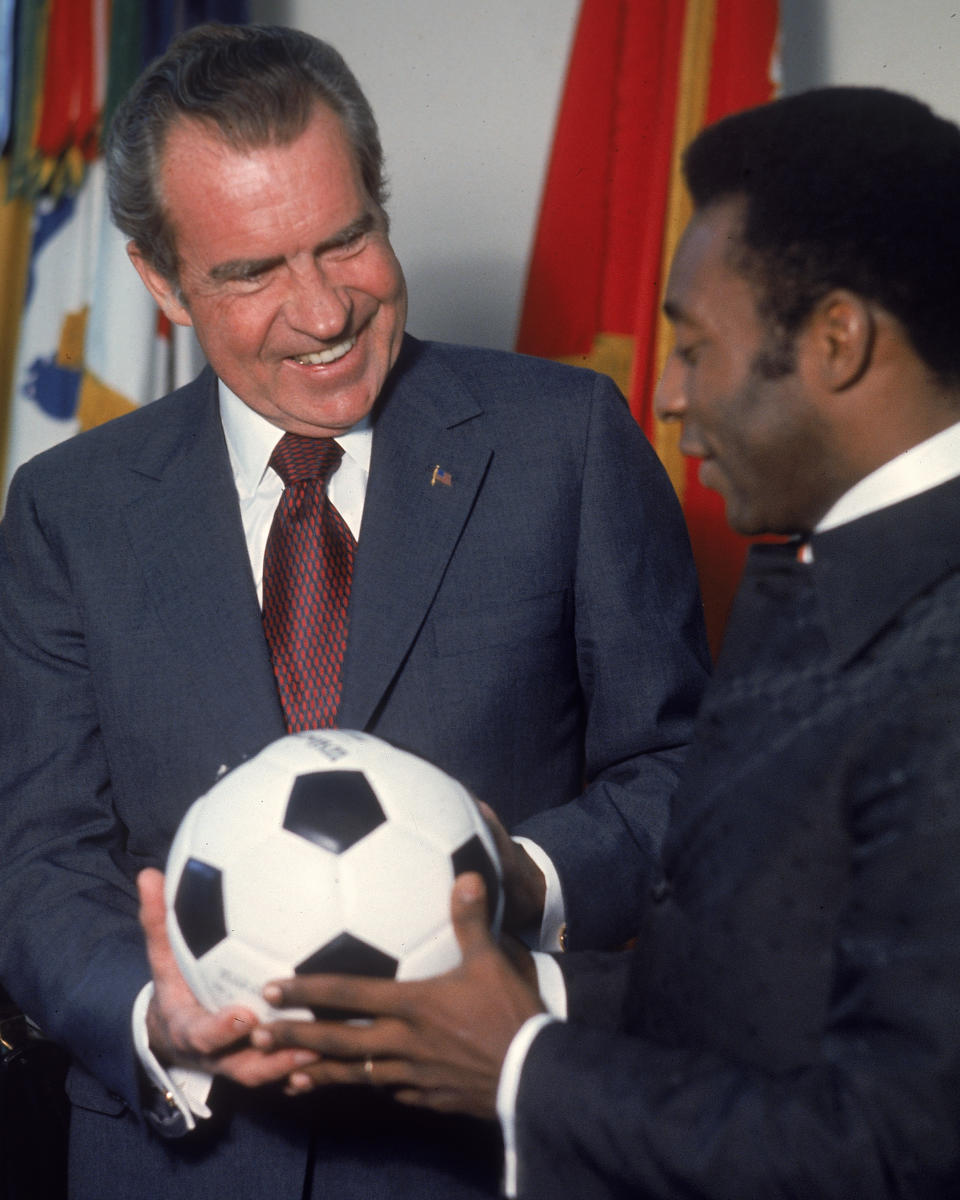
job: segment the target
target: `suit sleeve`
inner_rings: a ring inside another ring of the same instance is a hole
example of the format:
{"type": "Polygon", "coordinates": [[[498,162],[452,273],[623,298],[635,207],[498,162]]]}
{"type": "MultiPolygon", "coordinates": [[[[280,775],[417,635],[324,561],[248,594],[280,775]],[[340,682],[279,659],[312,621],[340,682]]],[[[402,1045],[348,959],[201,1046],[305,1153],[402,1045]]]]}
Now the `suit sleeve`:
{"type": "MultiPolygon", "coordinates": [[[[915,711],[904,720],[877,724],[874,739],[864,748],[862,773],[847,791],[850,838],[849,877],[828,953],[832,958],[832,983],[818,1040],[805,1062],[777,1066],[707,1046],[662,1042],[609,1029],[605,1014],[596,1028],[588,987],[571,1000],[571,1022],[549,1026],[536,1037],[525,1062],[517,1102],[519,1193],[523,1200],[569,1195],[588,1200],[643,1196],[651,1200],[814,1197],[824,1200],[946,1199],[958,1195],[960,1166],[960,822],[956,783],[960,773],[960,741],[956,737],[956,687],[927,702],[912,696],[915,711]]],[[[642,1029],[643,979],[634,978],[624,1017],[642,1029]]]]}
{"type": "Polygon", "coordinates": [[[81,604],[72,592],[68,556],[42,511],[43,485],[29,486],[38,473],[30,468],[20,470],[10,490],[0,543],[0,742],[6,749],[0,759],[0,843],[3,847],[0,896],[4,935],[0,939],[0,974],[20,1006],[94,1074],[132,1106],[137,1103],[137,1081],[129,1018],[136,994],[150,977],[136,914],[135,874],[140,864],[126,854],[123,829],[113,809],[109,765],[99,723],[97,698],[89,667],[81,604]]]}
{"type": "Polygon", "coordinates": [[[649,881],[666,827],[669,805],[709,667],[698,585],[684,519],[665,471],[609,378],[597,376],[583,462],[575,589],[576,654],[585,707],[586,789],[575,801],[534,816],[515,831],[536,841],[552,859],[561,880],[567,917],[568,944],[573,948],[615,946],[629,938],[636,927],[637,897],[649,881]]]}

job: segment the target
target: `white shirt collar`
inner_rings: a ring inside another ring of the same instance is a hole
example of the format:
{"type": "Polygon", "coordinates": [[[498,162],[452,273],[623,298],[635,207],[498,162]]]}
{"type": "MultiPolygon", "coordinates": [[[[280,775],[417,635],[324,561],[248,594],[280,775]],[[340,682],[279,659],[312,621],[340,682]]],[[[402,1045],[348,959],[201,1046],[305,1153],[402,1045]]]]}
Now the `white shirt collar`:
{"type": "Polygon", "coordinates": [[[960,475],[960,421],[895,457],[862,479],[837,500],[817,525],[814,532],[823,532],[893,504],[910,498],[960,475]]]}
{"type": "MultiPolygon", "coordinates": [[[[284,432],[246,404],[218,378],[218,389],[220,414],[232,468],[240,499],[248,498],[256,493],[267,469],[270,456],[284,432]]],[[[372,421],[369,414],[349,430],[335,439],[346,455],[353,459],[366,475],[369,471],[372,442],[372,421]]]]}

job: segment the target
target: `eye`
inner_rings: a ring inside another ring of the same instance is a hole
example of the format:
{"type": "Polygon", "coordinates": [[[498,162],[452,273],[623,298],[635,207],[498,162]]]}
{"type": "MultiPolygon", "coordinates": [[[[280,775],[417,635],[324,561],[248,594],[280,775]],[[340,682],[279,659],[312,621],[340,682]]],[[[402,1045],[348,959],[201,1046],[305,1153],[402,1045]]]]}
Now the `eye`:
{"type": "Polygon", "coordinates": [[[264,270],[259,269],[241,273],[230,278],[227,282],[236,288],[245,289],[251,289],[260,286],[268,273],[264,270]]]}
{"type": "Polygon", "coordinates": [[[213,273],[213,278],[216,283],[230,290],[243,293],[253,291],[266,286],[276,269],[278,264],[272,261],[254,261],[247,263],[239,263],[216,269],[213,273]]]}
{"type": "Polygon", "coordinates": [[[698,342],[693,342],[686,344],[677,343],[674,348],[674,353],[678,359],[684,366],[689,367],[695,366],[697,362],[702,343],[698,342]]]}
{"type": "Polygon", "coordinates": [[[368,234],[366,230],[361,230],[346,237],[335,245],[327,248],[323,254],[324,258],[331,261],[338,261],[349,258],[361,252],[367,244],[368,234]]]}

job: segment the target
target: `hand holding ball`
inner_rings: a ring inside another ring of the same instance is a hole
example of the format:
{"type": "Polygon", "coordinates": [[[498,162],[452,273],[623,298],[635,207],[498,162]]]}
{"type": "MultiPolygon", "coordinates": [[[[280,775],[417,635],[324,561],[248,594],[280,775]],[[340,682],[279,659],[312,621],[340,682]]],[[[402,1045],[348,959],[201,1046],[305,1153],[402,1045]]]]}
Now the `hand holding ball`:
{"type": "Polygon", "coordinates": [[[370,735],[342,730],[321,730],[284,737],[227,775],[189,808],[171,846],[166,872],[167,927],[178,966],[198,1000],[212,1010],[234,1003],[244,1003],[265,1019],[277,1014],[260,995],[266,981],[301,974],[330,972],[413,979],[443,973],[461,960],[450,918],[450,892],[456,874],[478,870],[486,884],[495,929],[502,913],[499,861],[491,835],[467,789],[439,769],[370,735]]]}

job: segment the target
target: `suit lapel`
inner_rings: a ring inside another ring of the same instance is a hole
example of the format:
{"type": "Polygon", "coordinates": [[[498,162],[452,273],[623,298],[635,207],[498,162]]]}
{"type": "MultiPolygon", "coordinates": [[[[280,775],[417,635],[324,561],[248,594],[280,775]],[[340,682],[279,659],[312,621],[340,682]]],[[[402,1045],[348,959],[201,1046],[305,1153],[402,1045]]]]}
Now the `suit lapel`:
{"type": "Polygon", "coordinates": [[[429,611],[483,479],[493,450],[484,440],[480,407],[459,381],[425,348],[410,340],[377,413],[370,474],[354,574],[349,635],[340,723],[343,727],[364,728],[371,722],[429,611]],[[437,466],[448,481],[432,480],[437,466]]]}
{"type": "MultiPolygon", "coordinates": [[[[126,520],[160,620],[170,635],[170,670],[197,692],[223,740],[225,762],[235,762],[284,732],[218,411],[215,378],[208,372],[189,390],[187,416],[169,421],[131,457],[126,520]]],[[[368,487],[353,581],[350,628],[340,725],[364,729],[373,719],[431,607],[487,469],[493,449],[484,439],[481,411],[474,397],[428,350],[410,341],[378,406],[368,487]],[[438,465],[450,482],[430,481],[438,465]]]]}
{"type": "Polygon", "coordinates": [[[214,377],[208,372],[190,389],[186,420],[167,422],[163,437],[151,439],[130,462],[131,497],[126,510],[127,524],[161,622],[170,635],[170,672],[199,695],[222,740],[224,762],[233,762],[284,732],[271,666],[263,635],[229,460],[221,429],[214,377]]]}

